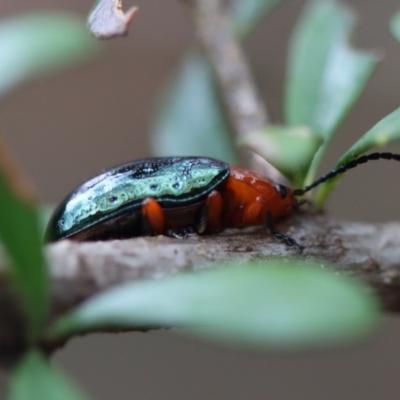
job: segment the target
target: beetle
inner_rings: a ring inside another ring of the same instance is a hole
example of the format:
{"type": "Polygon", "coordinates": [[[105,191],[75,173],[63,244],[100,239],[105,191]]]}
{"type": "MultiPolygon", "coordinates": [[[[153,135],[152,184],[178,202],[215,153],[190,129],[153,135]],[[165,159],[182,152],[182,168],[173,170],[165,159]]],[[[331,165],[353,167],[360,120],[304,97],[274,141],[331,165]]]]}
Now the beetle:
{"type": "Polygon", "coordinates": [[[144,159],[121,165],[108,170],[84,183],[76,189],[57,207],[50,220],[45,233],[45,241],[51,242],[63,239],[70,239],[79,241],[120,239],[138,236],[164,234],[177,237],[183,237],[193,233],[201,234],[218,232],[225,228],[263,225],[270,231],[273,237],[289,246],[297,246],[301,251],[304,247],[294,239],[275,230],[274,221],[289,215],[305,201],[296,198],[303,195],[320,184],[370,160],[389,159],[400,161],[400,155],[391,153],[372,153],[355,159],[326,174],[307,187],[295,190],[272,181],[259,173],[246,169],[229,165],[222,161],[204,157],[169,157],[144,159]]]}

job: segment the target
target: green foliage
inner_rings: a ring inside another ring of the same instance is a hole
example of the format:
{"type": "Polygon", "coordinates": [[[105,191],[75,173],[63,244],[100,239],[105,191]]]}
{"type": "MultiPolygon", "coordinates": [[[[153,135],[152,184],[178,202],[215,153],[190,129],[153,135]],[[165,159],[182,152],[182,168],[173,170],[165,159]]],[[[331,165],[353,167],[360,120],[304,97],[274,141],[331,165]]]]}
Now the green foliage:
{"type": "MultiPolygon", "coordinates": [[[[0,23],[0,96],[27,79],[86,59],[93,54],[97,47],[87,32],[81,19],[70,14],[56,12],[46,12],[11,18],[0,23]]],[[[42,252],[42,233],[37,209],[34,204],[20,196],[14,189],[14,176],[5,175],[5,171],[0,171],[0,237],[10,258],[10,268],[13,276],[23,295],[30,323],[30,341],[35,341],[38,336],[46,315],[48,306],[48,276],[44,258],[42,252]]]]}
{"type": "Polygon", "coordinates": [[[8,400],[84,400],[89,398],[79,390],[62,374],[51,367],[43,356],[37,350],[32,350],[23,357],[13,374],[10,384],[8,400]]]}
{"type": "Polygon", "coordinates": [[[41,237],[44,237],[46,228],[51,216],[54,211],[54,206],[42,204],[39,207],[38,212],[38,216],[40,232],[41,237]]]}
{"type": "Polygon", "coordinates": [[[267,160],[293,183],[295,187],[300,187],[303,182],[304,176],[308,169],[310,161],[321,144],[323,140],[321,136],[315,133],[308,126],[275,126],[271,125],[260,131],[251,133],[244,138],[240,143],[267,160]]]}
{"type": "MultiPolygon", "coordinates": [[[[266,127],[262,136],[259,131],[249,135],[240,144],[251,148],[264,157],[286,176],[297,188],[313,181],[322,158],[339,125],[359,97],[377,65],[380,58],[373,52],[355,50],[349,44],[349,38],[354,28],[355,19],[350,9],[338,0],[310,0],[307,5],[293,33],[289,50],[287,78],[285,83],[284,118],[287,127],[283,126],[279,131],[274,127],[266,127]],[[303,131],[314,132],[308,135],[310,142],[297,134],[300,125],[303,131]]],[[[153,147],[158,155],[189,154],[210,156],[236,163],[227,125],[220,107],[212,74],[207,62],[197,53],[192,52],[186,56],[177,74],[164,93],[163,101],[159,109],[153,137],[153,147]]],[[[278,0],[233,0],[232,5],[234,27],[242,38],[248,35],[260,20],[277,4],[278,0]]],[[[318,205],[323,206],[323,200],[318,205]]]]}
{"type": "Polygon", "coordinates": [[[57,324],[54,334],[61,336],[74,332],[88,330],[101,326],[131,327],[156,326],[190,327],[193,333],[225,343],[271,348],[285,348],[324,345],[358,337],[365,334],[375,325],[377,310],[375,299],[367,294],[366,290],[357,283],[326,271],[317,266],[299,261],[286,262],[271,260],[239,267],[226,268],[198,273],[180,274],[169,279],[132,283],[121,286],[94,297],[76,309],[57,324]]]}
{"type": "MultiPolygon", "coordinates": [[[[234,164],[238,163],[225,119],[221,108],[211,70],[209,64],[200,53],[191,49],[184,57],[174,77],[168,84],[162,94],[156,114],[152,135],[152,147],[156,155],[164,156],[179,155],[198,155],[214,157],[234,164]]],[[[232,7],[234,24],[239,34],[243,38],[249,34],[260,20],[265,17],[271,9],[280,0],[233,0],[232,7]]]]}
{"type": "Polygon", "coordinates": [[[306,183],[310,183],[314,178],[321,159],[338,126],[358,98],[369,79],[378,61],[377,56],[370,52],[363,52],[352,49],[348,43],[349,37],[354,27],[354,17],[348,8],[336,0],[317,1],[313,0],[309,2],[293,34],[290,47],[285,97],[285,122],[290,125],[307,125],[324,138],[324,143],[311,164],[306,183]]]}
{"type": "Polygon", "coordinates": [[[311,127],[328,139],[355,101],[366,83],[378,61],[376,55],[370,52],[364,52],[353,50],[348,43],[349,37],[354,27],[354,17],[348,8],[336,1],[312,1],[305,10],[293,34],[289,57],[285,104],[285,119],[288,124],[294,125],[303,124],[311,127]]]}
{"type": "Polygon", "coordinates": [[[396,38],[396,39],[400,41],[400,10],[394,14],[390,22],[390,26],[392,33],[396,38]]]}
{"type": "Polygon", "coordinates": [[[159,109],[159,114],[155,119],[154,133],[152,139],[152,147],[156,154],[162,156],[196,155],[201,156],[207,155],[231,163],[238,163],[229,135],[227,126],[221,112],[218,100],[210,66],[197,51],[187,53],[175,77],[168,86],[161,101],[159,109]]]}
{"type": "Polygon", "coordinates": [[[31,335],[30,339],[33,340],[38,334],[47,312],[48,292],[48,279],[46,266],[42,251],[42,238],[39,226],[37,209],[34,206],[23,199],[19,198],[7,181],[5,177],[0,172],[0,202],[1,206],[0,210],[0,237],[11,259],[11,270],[16,281],[23,292],[27,313],[28,311],[31,322],[31,335]]]}
{"type": "Polygon", "coordinates": [[[250,34],[258,23],[263,20],[273,7],[278,4],[282,0],[232,0],[232,10],[234,25],[236,29],[237,33],[240,37],[244,37],[250,34]]]}
{"type": "MultiPolygon", "coordinates": [[[[388,146],[387,145],[400,140],[400,107],[380,121],[365,134],[340,158],[335,167],[336,168],[362,155],[372,148],[388,146]]],[[[317,207],[321,208],[330,193],[338,183],[343,176],[340,175],[326,183],[319,191],[315,201],[317,207]]]]}

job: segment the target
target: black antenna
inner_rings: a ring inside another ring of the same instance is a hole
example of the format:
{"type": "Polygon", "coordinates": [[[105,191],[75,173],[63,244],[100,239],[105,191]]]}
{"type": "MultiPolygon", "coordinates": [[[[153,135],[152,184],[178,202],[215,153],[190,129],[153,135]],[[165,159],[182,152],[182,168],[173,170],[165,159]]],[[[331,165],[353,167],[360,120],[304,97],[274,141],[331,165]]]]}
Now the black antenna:
{"type": "Polygon", "coordinates": [[[378,152],[364,155],[349,162],[332,171],[318,179],[308,186],[303,188],[294,190],[293,193],[296,196],[300,196],[316,187],[317,186],[331,179],[344,172],[361,164],[363,164],[369,161],[382,159],[389,160],[393,160],[400,161],[400,154],[396,154],[388,152],[379,153],[378,152]]]}

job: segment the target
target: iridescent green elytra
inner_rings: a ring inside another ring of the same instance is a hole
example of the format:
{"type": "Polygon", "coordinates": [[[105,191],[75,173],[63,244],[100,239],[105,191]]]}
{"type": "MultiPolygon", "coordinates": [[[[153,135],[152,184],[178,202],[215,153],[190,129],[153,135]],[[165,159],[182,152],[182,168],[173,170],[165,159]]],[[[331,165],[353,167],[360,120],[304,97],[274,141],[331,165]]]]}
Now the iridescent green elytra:
{"type": "Polygon", "coordinates": [[[107,171],[89,180],[72,192],[60,205],[55,211],[47,227],[46,236],[47,242],[75,236],[83,240],[124,238],[146,234],[146,229],[141,213],[141,207],[145,198],[155,198],[164,209],[184,209],[205,199],[210,192],[224,181],[229,176],[229,166],[223,162],[209,158],[197,157],[168,157],[145,159],[122,165],[107,171]]]}

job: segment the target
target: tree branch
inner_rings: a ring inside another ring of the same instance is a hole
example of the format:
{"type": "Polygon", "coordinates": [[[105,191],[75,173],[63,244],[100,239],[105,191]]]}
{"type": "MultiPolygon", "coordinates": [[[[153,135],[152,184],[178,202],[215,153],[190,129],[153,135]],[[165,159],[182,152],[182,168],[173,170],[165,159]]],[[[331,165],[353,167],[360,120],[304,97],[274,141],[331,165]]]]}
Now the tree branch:
{"type": "Polygon", "coordinates": [[[232,28],[230,15],[222,5],[220,0],[191,0],[193,20],[197,31],[198,38],[213,68],[231,121],[239,136],[245,136],[249,133],[262,128],[268,123],[268,118],[265,105],[258,94],[245,54],[232,28]]]}
{"type": "Polygon", "coordinates": [[[296,249],[277,242],[263,229],[252,232],[233,230],[216,235],[198,236],[182,239],[173,239],[165,237],[146,237],[120,241],[79,243],[65,240],[48,246],[47,253],[53,284],[52,319],[102,290],[123,282],[147,279],[157,279],[186,270],[194,271],[219,267],[227,261],[241,264],[251,260],[278,257],[283,259],[295,257],[319,261],[337,273],[355,275],[367,282],[376,290],[386,310],[400,311],[400,223],[376,225],[371,224],[340,222],[321,215],[311,215],[303,213],[281,223],[278,228],[294,237],[306,247],[302,254],[296,249]]]}
{"type": "MultiPolygon", "coordinates": [[[[277,227],[279,231],[287,233],[303,244],[305,248],[302,253],[276,241],[263,229],[231,230],[215,235],[195,236],[183,239],[174,239],[161,236],[157,237],[145,237],[105,242],[75,242],[66,240],[46,246],[46,253],[50,269],[52,290],[49,323],[90,297],[106,289],[125,282],[166,277],[182,271],[195,271],[218,268],[227,263],[243,264],[252,260],[265,260],[268,269],[268,258],[277,257],[283,260],[296,257],[319,262],[323,268],[328,268],[337,273],[355,276],[365,281],[378,295],[385,310],[400,312],[400,223],[395,223],[376,225],[372,224],[341,222],[322,215],[314,215],[302,212],[280,223],[277,227]]],[[[0,299],[0,350],[5,347],[17,348],[22,345],[25,335],[24,320],[20,313],[15,294],[9,284],[9,278],[5,271],[5,258],[0,261],[0,282],[2,295],[0,299]]]]}
{"type": "MultiPolygon", "coordinates": [[[[269,122],[266,105],[259,94],[245,54],[240,43],[233,30],[231,16],[227,8],[223,6],[221,0],[190,0],[191,11],[199,42],[214,71],[215,78],[221,94],[229,120],[239,140],[249,134],[264,128],[269,122]]],[[[249,161],[251,168],[263,173],[276,181],[284,181],[283,175],[264,159],[251,151],[249,161]]]]}

